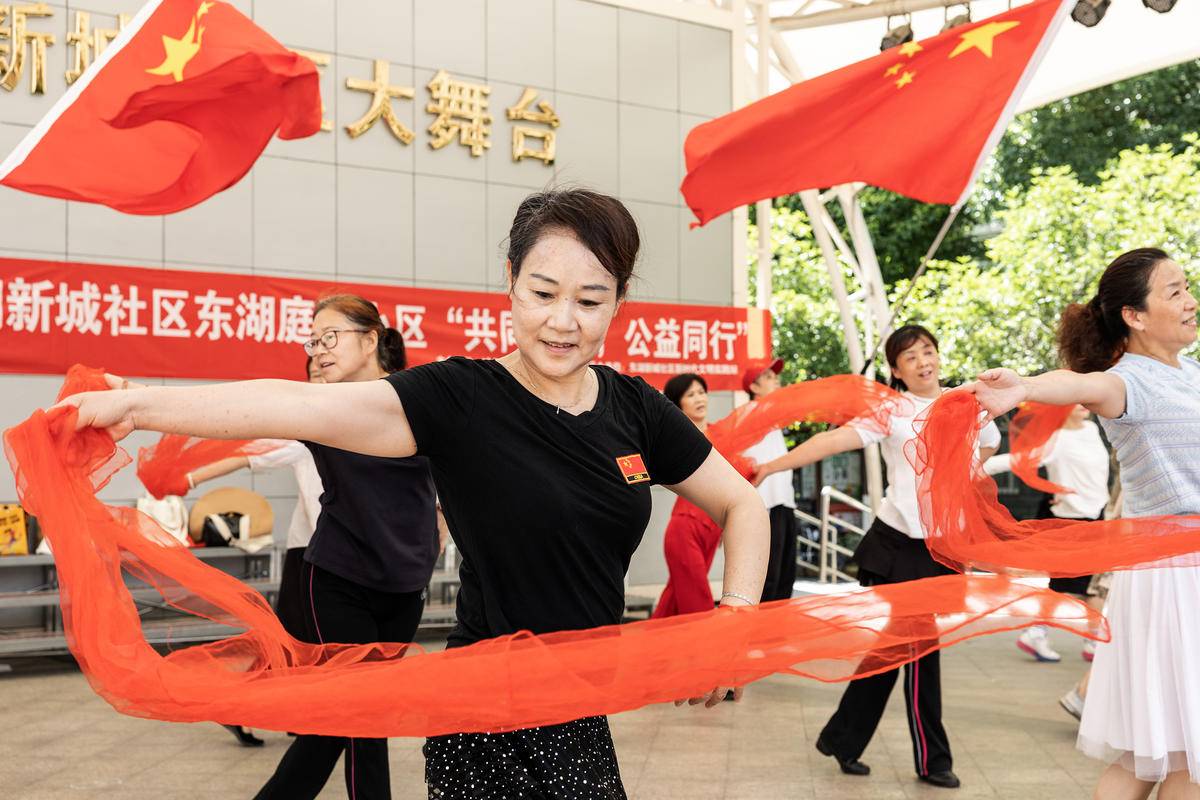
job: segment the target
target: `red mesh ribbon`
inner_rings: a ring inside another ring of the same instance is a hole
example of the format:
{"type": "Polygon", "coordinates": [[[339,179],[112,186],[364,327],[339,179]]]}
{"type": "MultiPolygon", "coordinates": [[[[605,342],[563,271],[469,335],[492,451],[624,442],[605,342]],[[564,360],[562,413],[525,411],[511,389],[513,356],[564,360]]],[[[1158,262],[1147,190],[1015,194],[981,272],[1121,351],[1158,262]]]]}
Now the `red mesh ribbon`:
{"type": "Polygon", "coordinates": [[[817,422],[842,425],[854,419],[856,427],[886,432],[892,413],[912,411],[912,404],[900,393],[875,381],[856,375],[840,375],[791,385],[777,390],[762,399],[740,406],[727,416],[708,427],[707,434],[716,449],[740,469],[739,461],[748,462],[741,453],[758,443],[769,433],[802,422],[817,422]]]}
{"type": "MultiPolygon", "coordinates": [[[[1041,622],[1086,636],[1091,626],[1108,636],[1103,619],[1077,601],[1000,576],[949,576],[834,596],[820,596],[575,632],[503,637],[436,654],[401,644],[309,645],[288,636],[263,598],[230,576],[207,566],[136,510],[106,507],[94,495],[129,458],[102,430],[76,430],[74,408],[41,411],[4,435],[22,502],[37,516],[52,544],[61,587],[64,625],[70,647],[95,690],[124,714],[174,721],[215,721],[275,730],[362,737],[423,736],[459,731],[497,731],[555,723],[695,695],[719,685],[740,685],[779,671],[833,682],[874,674],[971,637],[1041,622]],[[124,584],[123,570],[159,589],[168,604],[197,616],[238,626],[246,632],[222,641],[161,654],[146,643],[135,606],[124,584]]],[[[74,371],[66,391],[95,387],[97,373],[74,371]]]]}
{"type": "Polygon", "coordinates": [[[1073,493],[1073,489],[1061,486],[1038,476],[1038,468],[1048,449],[1047,444],[1053,435],[1061,428],[1072,411],[1074,405],[1060,406],[1034,402],[1024,402],[1012,419],[1009,426],[1010,456],[1011,471],[1030,487],[1040,491],[1055,494],[1073,493]]]}
{"type": "Polygon", "coordinates": [[[971,393],[954,391],[945,393],[918,418],[919,436],[906,446],[906,453],[918,476],[918,495],[922,520],[928,532],[927,545],[935,559],[955,569],[975,568],[1000,573],[1042,573],[1057,577],[1071,577],[1133,567],[1197,564],[1196,551],[1200,551],[1200,516],[1142,517],[1094,522],[1079,522],[1055,519],[1017,521],[999,501],[995,482],[984,475],[975,457],[981,409],[971,393]]]}
{"type": "Polygon", "coordinates": [[[163,434],[159,441],[151,447],[138,449],[137,475],[147,490],[158,499],[168,495],[186,495],[189,490],[187,474],[201,467],[232,457],[258,455],[279,448],[279,442],[275,440],[223,440],[205,439],[174,434],[163,434]]]}

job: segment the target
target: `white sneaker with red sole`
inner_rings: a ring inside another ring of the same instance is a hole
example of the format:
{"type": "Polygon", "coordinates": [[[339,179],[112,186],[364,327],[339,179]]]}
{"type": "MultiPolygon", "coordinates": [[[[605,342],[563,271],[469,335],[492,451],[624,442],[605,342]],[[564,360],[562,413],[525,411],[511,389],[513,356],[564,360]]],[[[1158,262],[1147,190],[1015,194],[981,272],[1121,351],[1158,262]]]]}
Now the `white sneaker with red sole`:
{"type": "Polygon", "coordinates": [[[1061,655],[1054,650],[1050,645],[1043,628],[1038,625],[1025,630],[1019,637],[1017,641],[1018,648],[1035,658],[1038,662],[1055,663],[1061,661],[1061,655]]]}

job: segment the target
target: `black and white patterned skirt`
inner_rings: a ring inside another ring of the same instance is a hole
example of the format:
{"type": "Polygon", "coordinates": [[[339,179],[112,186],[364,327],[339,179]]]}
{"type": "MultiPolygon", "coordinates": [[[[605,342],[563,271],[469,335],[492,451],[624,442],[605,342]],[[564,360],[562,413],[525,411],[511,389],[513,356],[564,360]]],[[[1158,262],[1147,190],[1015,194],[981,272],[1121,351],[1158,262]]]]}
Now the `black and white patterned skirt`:
{"type": "Polygon", "coordinates": [[[495,734],[457,734],[428,738],[422,750],[426,759],[426,780],[429,800],[512,800],[519,798],[534,800],[626,800],[607,718],[599,715],[562,724],[495,734]]]}

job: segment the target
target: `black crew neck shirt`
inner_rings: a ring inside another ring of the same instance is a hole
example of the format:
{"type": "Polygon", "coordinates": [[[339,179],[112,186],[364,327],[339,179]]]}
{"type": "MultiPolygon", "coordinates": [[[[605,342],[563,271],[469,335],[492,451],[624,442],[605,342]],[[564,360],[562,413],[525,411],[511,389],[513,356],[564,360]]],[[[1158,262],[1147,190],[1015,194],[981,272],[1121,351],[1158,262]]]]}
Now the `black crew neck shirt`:
{"type": "Polygon", "coordinates": [[[695,473],[712,448],[708,440],[670,401],[639,378],[626,377],[606,367],[592,366],[600,386],[594,409],[578,415],[562,412],[530,393],[500,362],[457,357],[387,376],[400,399],[421,455],[429,457],[442,509],[462,557],[455,627],[449,638],[450,647],[524,630],[539,634],[619,623],[624,609],[624,575],[651,517],[651,484],[676,485],[695,473]]]}
{"type": "Polygon", "coordinates": [[[436,495],[427,458],[419,456],[403,458],[383,458],[355,453],[310,442],[303,442],[312,454],[323,485],[320,513],[304,557],[308,562],[355,583],[384,592],[403,593],[421,590],[428,585],[438,554],[438,535],[436,521],[436,495]]]}

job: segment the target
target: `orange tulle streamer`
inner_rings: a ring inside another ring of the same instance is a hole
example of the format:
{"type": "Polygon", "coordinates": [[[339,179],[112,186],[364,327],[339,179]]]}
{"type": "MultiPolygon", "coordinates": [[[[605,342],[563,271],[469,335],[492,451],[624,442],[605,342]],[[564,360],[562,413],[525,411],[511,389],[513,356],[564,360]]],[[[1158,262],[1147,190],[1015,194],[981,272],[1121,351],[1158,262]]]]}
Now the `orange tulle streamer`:
{"type": "Polygon", "coordinates": [[[1074,490],[1041,478],[1038,474],[1039,466],[1048,449],[1047,445],[1052,436],[1062,427],[1074,407],[1073,405],[1062,406],[1033,402],[1023,402],[1009,424],[1010,458],[1011,471],[1030,487],[1039,491],[1056,494],[1070,493],[1074,490]]]}
{"type": "MultiPolygon", "coordinates": [[[[359,645],[308,645],[289,637],[263,598],[232,577],[205,565],[135,509],[106,507],[94,494],[130,459],[104,431],[88,428],[77,431],[74,407],[39,411],[4,436],[22,502],[36,515],[52,544],[62,592],[63,621],[70,647],[95,690],[122,713],[172,721],[215,721],[267,729],[361,737],[422,736],[458,731],[497,731],[554,723],[696,695],[719,685],[741,685],[779,671],[833,682],[877,673],[970,637],[1042,623],[1098,639],[1108,636],[1102,617],[1075,600],[1001,576],[949,576],[833,596],[819,596],[584,631],[537,636],[522,633],[436,654],[398,643],[359,645]],[[223,641],[160,654],[146,642],[122,572],[153,585],[172,607],[246,631],[223,641]]],[[[66,392],[94,387],[100,373],[77,370],[70,377],[66,392]]]]}
{"type": "Polygon", "coordinates": [[[1200,550],[1200,516],[1159,516],[1085,522],[1058,519],[1017,521],[999,501],[995,482],[984,475],[975,458],[978,438],[980,408],[972,394],[948,391],[924,412],[923,427],[918,417],[919,436],[906,446],[906,454],[918,475],[918,495],[922,520],[928,532],[927,547],[937,560],[955,569],[974,568],[1003,574],[1040,573],[1056,577],[1074,577],[1127,568],[1193,564],[1200,562],[1195,553],[1200,550]]]}
{"type": "Polygon", "coordinates": [[[175,434],[164,434],[156,444],[138,451],[136,474],[146,489],[154,496],[160,499],[167,495],[186,495],[189,490],[187,474],[199,468],[228,458],[263,454],[279,447],[279,442],[270,440],[219,440],[191,437],[175,434]]]}
{"type": "Polygon", "coordinates": [[[736,408],[732,413],[708,427],[707,434],[716,449],[736,466],[741,453],[758,443],[769,433],[798,423],[815,422],[842,425],[854,419],[856,427],[886,432],[892,413],[912,411],[912,404],[900,393],[882,384],[858,375],[839,375],[791,385],[777,390],[763,398],[736,408]]]}

